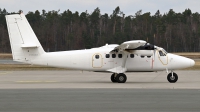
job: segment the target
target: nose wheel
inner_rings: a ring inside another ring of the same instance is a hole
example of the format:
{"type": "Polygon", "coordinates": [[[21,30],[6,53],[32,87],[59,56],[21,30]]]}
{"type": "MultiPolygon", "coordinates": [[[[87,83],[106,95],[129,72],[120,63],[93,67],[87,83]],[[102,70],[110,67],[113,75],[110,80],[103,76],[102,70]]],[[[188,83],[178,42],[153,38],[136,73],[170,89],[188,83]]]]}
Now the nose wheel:
{"type": "Polygon", "coordinates": [[[118,73],[120,74],[113,73],[111,76],[111,80],[114,84],[116,82],[121,83],[125,83],[127,79],[126,75],[122,73],[118,73]]]}
{"type": "Polygon", "coordinates": [[[173,73],[169,73],[167,77],[167,80],[171,83],[176,83],[178,79],[178,75],[176,73],[172,72],[173,73]]]}

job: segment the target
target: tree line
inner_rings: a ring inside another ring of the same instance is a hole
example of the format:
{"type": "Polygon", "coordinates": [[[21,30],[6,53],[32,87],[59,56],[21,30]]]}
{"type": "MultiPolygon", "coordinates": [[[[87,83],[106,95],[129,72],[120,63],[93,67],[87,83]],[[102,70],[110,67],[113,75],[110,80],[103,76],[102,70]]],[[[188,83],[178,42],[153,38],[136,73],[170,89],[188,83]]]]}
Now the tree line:
{"type": "MultiPolygon", "coordinates": [[[[200,15],[198,12],[194,13],[189,9],[185,9],[182,13],[177,13],[172,9],[162,15],[158,9],[155,14],[151,14],[150,12],[142,13],[142,10],[137,11],[132,15],[125,15],[119,6],[114,9],[112,14],[108,15],[108,13],[102,14],[98,6],[94,11],[90,13],[87,11],[79,13],[77,11],[73,13],[69,9],[63,12],[52,10],[54,11],[48,11],[43,10],[40,13],[37,9],[35,12],[28,12],[26,16],[29,22],[42,45],[45,51],[49,52],[56,51],[60,51],[82,49],[87,49],[95,47],[99,47],[105,45],[106,43],[111,44],[120,44],[125,41],[134,40],[144,40],[150,43],[164,48],[170,52],[200,52],[200,15]]],[[[15,12],[8,13],[5,9],[0,9],[0,53],[10,53],[11,51],[5,18],[5,15],[17,13],[15,12]]]]}

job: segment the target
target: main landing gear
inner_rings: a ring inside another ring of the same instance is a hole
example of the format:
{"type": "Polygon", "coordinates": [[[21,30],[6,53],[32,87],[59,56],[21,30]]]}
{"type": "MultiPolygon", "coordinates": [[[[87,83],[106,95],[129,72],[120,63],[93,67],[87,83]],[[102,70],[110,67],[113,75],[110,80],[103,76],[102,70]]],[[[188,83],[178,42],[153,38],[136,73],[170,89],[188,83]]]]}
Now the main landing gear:
{"type": "Polygon", "coordinates": [[[111,81],[114,83],[118,82],[119,83],[125,83],[127,79],[126,75],[122,73],[116,74],[118,73],[113,73],[111,76],[111,81]]]}
{"type": "MultiPolygon", "coordinates": [[[[111,75],[111,81],[114,83],[118,83],[116,82],[121,83],[125,83],[127,79],[126,75],[123,73],[118,73],[120,74],[114,73],[111,75]]],[[[178,79],[178,75],[176,73],[172,72],[168,74],[167,79],[170,83],[176,83],[178,79]]]]}
{"type": "Polygon", "coordinates": [[[170,83],[174,83],[177,82],[178,78],[178,75],[176,73],[172,72],[168,74],[167,79],[170,83]]]}

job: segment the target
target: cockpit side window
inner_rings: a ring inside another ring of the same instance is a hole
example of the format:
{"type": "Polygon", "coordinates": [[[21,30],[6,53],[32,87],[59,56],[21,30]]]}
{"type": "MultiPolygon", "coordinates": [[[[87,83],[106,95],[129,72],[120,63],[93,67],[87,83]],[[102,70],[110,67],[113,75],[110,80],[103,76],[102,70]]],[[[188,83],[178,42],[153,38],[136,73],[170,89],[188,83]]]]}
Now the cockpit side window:
{"type": "Polygon", "coordinates": [[[166,52],[163,48],[162,51],[166,54],[167,54],[167,50],[166,52]]]}
{"type": "Polygon", "coordinates": [[[164,53],[160,50],[159,52],[160,56],[166,56],[165,53],[164,53]]]}

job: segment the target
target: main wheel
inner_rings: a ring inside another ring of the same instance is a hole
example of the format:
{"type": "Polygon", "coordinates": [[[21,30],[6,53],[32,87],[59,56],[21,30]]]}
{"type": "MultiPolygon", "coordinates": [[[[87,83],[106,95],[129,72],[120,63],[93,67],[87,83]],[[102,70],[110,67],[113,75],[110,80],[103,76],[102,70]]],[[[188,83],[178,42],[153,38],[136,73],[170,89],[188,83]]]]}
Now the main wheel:
{"type": "Polygon", "coordinates": [[[174,72],[172,77],[172,73],[169,73],[167,77],[167,78],[170,83],[174,83],[177,82],[178,78],[178,75],[175,73],[174,72]]]}
{"type": "Polygon", "coordinates": [[[126,75],[122,73],[121,73],[117,75],[116,78],[117,82],[120,83],[125,83],[127,79],[126,75]]]}
{"type": "Polygon", "coordinates": [[[116,74],[114,72],[111,76],[111,81],[114,83],[118,81],[115,79],[116,75],[115,77],[116,74]]]}

